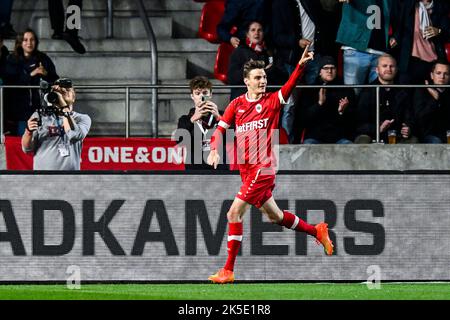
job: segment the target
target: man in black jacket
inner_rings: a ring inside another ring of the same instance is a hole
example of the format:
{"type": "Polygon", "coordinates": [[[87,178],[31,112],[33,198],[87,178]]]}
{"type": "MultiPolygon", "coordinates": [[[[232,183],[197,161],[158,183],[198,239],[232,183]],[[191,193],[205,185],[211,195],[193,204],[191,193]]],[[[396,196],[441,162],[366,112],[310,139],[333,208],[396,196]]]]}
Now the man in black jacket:
{"type": "MultiPolygon", "coordinates": [[[[185,146],[187,155],[185,163],[186,170],[212,170],[214,169],[205,162],[209,154],[211,137],[214,130],[210,130],[216,126],[220,119],[220,115],[217,105],[211,100],[212,94],[212,83],[206,77],[200,76],[196,76],[190,82],[191,98],[195,106],[190,109],[188,114],[179,117],[175,140],[178,140],[179,144],[185,146]]],[[[218,169],[226,169],[227,165],[220,164],[218,169]]],[[[221,157],[223,160],[227,157],[221,157]]]]}
{"type": "MultiPolygon", "coordinates": [[[[300,113],[301,117],[305,124],[305,136],[304,144],[314,144],[327,143],[348,144],[352,143],[354,136],[354,131],[355,101],[353,88],[321,88],[319,89],[313,89],[303,90],[303,94],[300,100],[302,105],[300,113]]],[[[337,85],[343,83],[337,77],[336,61],[330,56],[324,56],[319,63],[320,70],[319,74],[319,78],[316,84],[323,85],[337,85]]]]}
{"type": "MultiPolygon", "coordinates": [[[[418,88],[415,93],[414,98],[414,108],[420,142],[429,143],[446,143],[446,133],[450,128],[450,90],[447,88],[418,88]]],[[[450,64],[445,60],[438,60],[433,65],[432,70],[430,75],[431,79],[431,84],[440,85],[448,85],[450,77],[450,64]]]]}
{"type": "MultiPolygon", "coordinates": [[[[387,136],[388,130],[395,130],[399,143],[413,143],[417,142],[417,138],[412,136],[413,120],[411,102],[408,91],[400,88],[381,87],[380,90],[380,101],[379,99],[380,118],[379,125],[380,139],[387,143],[387,136]]],[[[375,88],[364,88],[360,94],[357,110],[357,136],[354,143],[371,143],[376,137],[376,92],[375,88]]],[[[385,54],[379,57],[376,69],[377,79],[370,84],[385,85],[392,85],[397,74],[397,64],[395,58],[388,54],[385,54]]]]}

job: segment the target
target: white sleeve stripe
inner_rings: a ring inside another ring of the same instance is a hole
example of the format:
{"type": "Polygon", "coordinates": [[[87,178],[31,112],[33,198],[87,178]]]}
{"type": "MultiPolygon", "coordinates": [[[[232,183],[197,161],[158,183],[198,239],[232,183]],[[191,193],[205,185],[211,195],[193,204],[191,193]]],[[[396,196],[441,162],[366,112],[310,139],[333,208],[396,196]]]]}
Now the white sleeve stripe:
{"type": "Polygon", "coordinates": [[[243,236],[241,235],[242,236],[232,235],[230,237],[229,235],[227,240],[229,241],[233,240],[240,241],[242,242],[243,236]]]}
{"type": "Polygon", "coordinates": [[[290,229],[294,230],[298,224],[299,223],[299,219],[296,215],[295,217],[295,220],[293,224],[290,228],[290,229]]]}
{"type": "Polygon", "coordinates": [[[224,128],[225,129],[227,129],[231,126],[229,125],[225,122],[221,120],[220,120],[218,124],[218,126],[220,126],[224,128]]]}
{"type": "Polygon", "coordinates": [[[279,90],[278,93],[279,100],[281,104],[291,104],[292,102],[292,95],[290,95],[287,101],[285,101],[282,95],[281,90],[279,90]]]}
{"type": "Polygon", "coordinates": [[[287,103],[284,99],[282,95],[281,90],[279,90],[278,93],[279,99],[281,104],[287,104],[287,103]]]}

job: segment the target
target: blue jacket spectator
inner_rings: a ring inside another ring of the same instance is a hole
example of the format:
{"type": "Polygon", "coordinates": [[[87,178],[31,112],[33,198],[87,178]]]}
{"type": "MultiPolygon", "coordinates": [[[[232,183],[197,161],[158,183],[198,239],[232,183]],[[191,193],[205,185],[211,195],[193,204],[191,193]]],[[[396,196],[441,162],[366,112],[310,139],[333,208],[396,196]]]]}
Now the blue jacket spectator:
{"type": "MultiPolygon", "coordinates": [[[[33,30],[28,29],[24,32],[17,35],[14,52],[8,56],[5,73],[5,83],[8,85],[30,85],[39,86],[40,79],[50,82],[53,82],[59,78],[54,65],[50,58],[44,53],[38,50],[38,38],[33,30]]],[[[22,135],[26,126],[26,122],[40,104],[39,89],[10,89],[5,91],[5,98],[6,102],[5,115],[6,120],[12,122],[11,133],[15,135],[22,135]]]]}

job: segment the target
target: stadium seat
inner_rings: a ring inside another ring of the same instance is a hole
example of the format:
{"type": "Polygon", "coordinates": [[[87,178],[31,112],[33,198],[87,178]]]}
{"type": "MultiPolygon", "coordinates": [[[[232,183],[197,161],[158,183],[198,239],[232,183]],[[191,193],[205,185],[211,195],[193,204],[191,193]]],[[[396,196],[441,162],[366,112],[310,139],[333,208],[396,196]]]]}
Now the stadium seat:
{"type": "Polygon", "coordinates": [[[220,22],[224,13],[225,7],[224,1],[207,1],[203,6],[200,19],[199,27],[198,36],[212,43],[219,43],[220,41],[216,30],[217,26],[220,22]]]}
{"type": "Polygon", "coordinates": [[[214,77],[219,80],[226,84],[227,82],[227,77],[230,57],[232,52],[233,52],[234,48],[231,44],[227,43],[221,43],[218,48],[216,56],[215,64],[214,69],[214,77]]]}

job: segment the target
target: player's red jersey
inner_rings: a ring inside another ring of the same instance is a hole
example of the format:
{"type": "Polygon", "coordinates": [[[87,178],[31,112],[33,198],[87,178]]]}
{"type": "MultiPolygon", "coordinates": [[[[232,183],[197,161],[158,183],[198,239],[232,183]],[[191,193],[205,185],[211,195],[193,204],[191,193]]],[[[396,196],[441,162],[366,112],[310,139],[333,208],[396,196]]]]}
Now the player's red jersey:
{"type": "Polygon", "coordinates": [[[246,170],[256,167],[265,167],[274,166],[275,157],[273,156],[272,143],[278,143],[278,141],[272,141],[274,130],[278,130],[281,106],[285,103],[280,91],[270,93],[264,93],[258,100],[250,100],[247,94],[242,95],[232,101],[226,110],[218,125],[227,130],[230,126],[234,125],[237,142],[237,160],[240,167],[244,166],[246,170]]]}
{"type": "Polygon", "coordinates": [[[265,167],[274,167],[276,163],[272,148],[273,144],[279,141],[273,141],[273,132],[279,128],[279,121],[281,106],[285,104],[296,84],[297,79],[301,76],[303,69],[299,64],[291,75],[288,81],[281,89],[276,92],[262,94],[258,100],[251,100],[247,94],[242,95],[232,101],[226,109],[224,114],[220,121],[211,141],[211,149],[217,149],[218,141],[228,128],[234,126],[235,133],[237,140],[237,159],[240,170],[251,171],[258,168],[265,167]]]}

